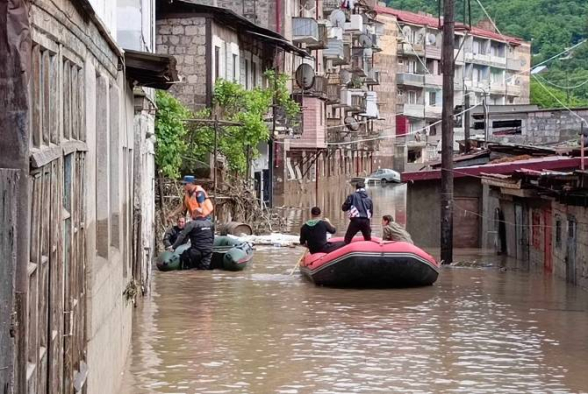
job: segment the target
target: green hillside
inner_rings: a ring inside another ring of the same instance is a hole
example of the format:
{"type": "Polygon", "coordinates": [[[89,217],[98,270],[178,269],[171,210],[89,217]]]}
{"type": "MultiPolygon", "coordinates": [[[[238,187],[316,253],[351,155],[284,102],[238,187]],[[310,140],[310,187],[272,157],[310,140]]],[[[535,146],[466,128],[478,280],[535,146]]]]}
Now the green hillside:
{"type": "MultiPolygon", "coordinates": [[[[588,37],[588,0],[480,0],[502,33],[519,37],[532,43],[533,64],[537,64],[588,37]]],[[[542,74],[542,82],[565,99],[572,105],[588,105],[588,84],[583,84],[588,78],[588,42],[575,50],[569,57],[548,63],[549,70],[542,74]]],[[[436,15],[438,11],[438,0],[389,0],[388,5],[394,8],[416,12],[423,11],[436,15]]],[[[472,23],[475,23],[486,16],[476,0],[471,0],[472,23]]],[[[456,0],[456,20],[464,21],[464,0],[456,0]]],[[[548,95],[541,86],[535,84],[533,91],[534,95],[542,90],[548,95]]]]}

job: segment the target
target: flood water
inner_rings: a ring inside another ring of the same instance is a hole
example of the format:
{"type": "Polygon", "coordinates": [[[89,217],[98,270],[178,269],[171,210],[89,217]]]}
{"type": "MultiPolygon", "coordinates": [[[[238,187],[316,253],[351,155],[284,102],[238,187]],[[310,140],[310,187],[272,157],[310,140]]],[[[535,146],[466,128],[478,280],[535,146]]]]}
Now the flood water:
{"type": "MultiPolygon", "coordinates": [[[[132,349],[121,392],[130,394],[165,393],[571,393],[588,392],[588,293],[540,273],[517,269],[516,261],[499,270],[503,264],[490,254],[460,255],[459,259],[485,261],[497,265],[489,268],[444,268],[435,286],[413,289],[375,290],[341,290],[316,287],[297,274],[289,275],[303,249],[258,247],[252,265],[242,272],[155,272],[152,293],[135,312],[132,349]]],[[[403,222],[405,190],[401,187],[370,188],[376,208],[375,217],[389,212],[403,222]]],[[[339,209],[346,190],[341,189],[336,196],[319,196],[319,205],[326,206],[326,214],[343,233],[345,222],[339,209]]],[[[289,214],[289,221],[295,228],[306,218],[308,208],[316,203],[315,198],[295,198],[296,206],[289,214]]]]}

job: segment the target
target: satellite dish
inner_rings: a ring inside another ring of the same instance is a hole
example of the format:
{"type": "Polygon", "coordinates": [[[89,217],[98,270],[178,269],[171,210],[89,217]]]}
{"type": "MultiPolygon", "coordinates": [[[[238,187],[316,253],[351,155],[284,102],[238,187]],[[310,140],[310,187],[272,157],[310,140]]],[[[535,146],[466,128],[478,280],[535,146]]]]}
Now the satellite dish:
{"type": "Polygon", "coordinates": [[[340,83],[347,85],[350,81],[351,83],[352,75],[348,70],[344,69],[340,71],[339,75],[340,83]]]}
{"type": "Polygon", "coordinates": [[[410,41],[410,39],[412,36],[412,29],[409,27],[411,26],[406,26],[402,29],[402,33],[404,37],[407,41],[410,41]]]}
{"type": "Polygon", "coordinates": [[[348,129],[352,131],[356,131],[359,130],[360,126],[360,124],[356,118],[352,116],[348,116],[344,118],[344,123],[348,129]]]}
{"type": "Polygon", "coordinates": [[[436,36],[434,34],[430,33],[429,35],[428,33],[427,40],[428,44],[433,45],[436,43],[436,36]]]}
{"type": "Polygon", "coordinates": [[[343,28],[345,24],[346,21],[346,17],[345,13],[341,10],[337,9],[332,11],[329,17],[330,22],[331,22],[334,27],[339,27],[343,28]]]}
{"type": "Polygon", "coordinates": [[[358,39],[359,41],[360,47],[366,48],[370,48],[373,46],[373,42],[371,37],[369,35],[365,34],[361,34],[358,39]]]}
{"type": "Polygon", "coordinates": [[[299,87],[304,90],[309,89],[314,85],[315,76],[315,72],[312,66],[306,63],[302,63],[297,69],[295,74],[296,82],[299,87]]]}

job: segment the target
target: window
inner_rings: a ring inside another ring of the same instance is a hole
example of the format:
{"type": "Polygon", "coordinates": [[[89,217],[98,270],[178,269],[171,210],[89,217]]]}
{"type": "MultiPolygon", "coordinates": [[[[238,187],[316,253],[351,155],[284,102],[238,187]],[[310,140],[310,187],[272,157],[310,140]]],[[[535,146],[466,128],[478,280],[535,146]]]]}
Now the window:
{"type": "Polygon", "coordinates": [[[555,243],[557,248],[561,248],[562,240],[562,224],[561,219],[560,217],[556,217],[555,236],[555,243]]]}
{"type": "Polygon", "coordinates": [[[215,79],[215,83],[220,77],[220,47],[216,46],[215,45],[214,52],[214,63],[215,79]]]}
{"type": "Polygon", "coordinates": [[[239,64],[238,59],[238,55],[234,54],[233,55],[233,80],[234,82],[238,82],[238,68],[239,64]]]}
{"type": "Polygon", "coordinates": [[[430,125],[432,126],[429,126],[429,135],[432,136],[436,136],[437,132],[436,134],[436,127],[438,126],[434,125],[430,125]]]}
{"type": "Polygon", "coordinates": [[[253,62],[252,62],[251,66],[252,70],[251,72],[252,76],[252,88],[253,88],[257,87],[258,83],[257,78],[257,63],[253,62]]]}
{"type": "Polygon", "coordinates": [[[417,96],[416,91],[408,91],[408,103],[411,104],[416,104],[417,102],[417,96]]]}
{"type": "Polygon", "coordinates": [[[429,92],[429,105],[431,106],[435,106],[437,105],[436,100],[436,92],[432,91],[433,92],[429,92]]]}

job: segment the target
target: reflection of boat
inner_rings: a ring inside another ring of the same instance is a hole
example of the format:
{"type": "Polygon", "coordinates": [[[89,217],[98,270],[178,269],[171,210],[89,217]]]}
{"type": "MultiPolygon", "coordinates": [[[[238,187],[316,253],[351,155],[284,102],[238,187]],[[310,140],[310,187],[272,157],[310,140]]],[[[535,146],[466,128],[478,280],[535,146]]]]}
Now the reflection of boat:
{"type": "MultiPolygon", "coordinates": [[[[374,238],[370,241],[365,241],[361,238],[355,238],[352,243],[327,254],[321,253],[307,254],[300,265],[301,272],[315,284],[334,287],[407,287],[431,285],[437,280],[439,265],[434,258],[419,248],[411,244],[402,242],[393,242],[380,245],[380,239],[374,238]]],[[[329,240],[333,242],[343,241],[342,237],[329,240]]]]}
{"type": "MultiPolygon", "coordinates": [[[[214,238],[213,254],[211,264],[211,269],[222,269],[232,271],[239,271],[244,269],[253,256],[253,249],[249,243],[233,237],[225,236],[218,236],[214,238]]],[[[178,270],[182,269],[180,262],[180,255],[191,246],[188,244],[184,244],[179,247],[173,252],[166,251],[161,253],[158,257],[157,262],[158,269],[162,271],[178,270]]]]}

